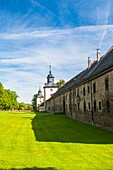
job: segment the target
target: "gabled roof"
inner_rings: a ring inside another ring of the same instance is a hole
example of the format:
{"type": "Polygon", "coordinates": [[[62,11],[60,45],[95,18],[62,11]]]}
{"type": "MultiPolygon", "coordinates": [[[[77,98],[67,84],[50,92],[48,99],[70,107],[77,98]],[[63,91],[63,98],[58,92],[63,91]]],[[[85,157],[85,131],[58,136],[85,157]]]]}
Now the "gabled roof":
{"type": "Polygon", "coordinates": [[[107,71],[112,68],[113,68],[113,46],[105,53],[106,54],[102,56],[98,62],[96,61],[92,64],[90,68],[87,68],[77,75],[70,80],[55,93],[54,94],[50,99],[55,97],[66,91],[70,90],[70,89],[86,82],[86,81],[90,81],[88,80],[93,79],[106,71],[107,71]]]}

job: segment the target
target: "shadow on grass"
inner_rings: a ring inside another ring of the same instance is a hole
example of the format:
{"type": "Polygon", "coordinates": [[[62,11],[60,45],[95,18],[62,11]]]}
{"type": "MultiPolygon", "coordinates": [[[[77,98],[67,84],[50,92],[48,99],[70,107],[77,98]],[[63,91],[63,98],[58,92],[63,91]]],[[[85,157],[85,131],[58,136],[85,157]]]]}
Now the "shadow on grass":
{"type": "MultiPolygon", "coordinates": [[[[55,168],[51,167],[45,168],[41,168],[33,167],[31,168],[22,168],[18,169],[14,168],[8,169],[11,170],[58,170],[55,168]]],[[[6,170],[4,169],[0,169],[1,170],[6,170]]]]}
{"type": "Polygon", "coordinates": [[[58,115],[42,114],[38,114],[33,118],[32,123],[32,128],[33,130],[37,141],[56,142],[75,143],[97,144],[113,144],[113,133],[93,126],[82,123],[79,122],[69,118],[67,116],[63,115],[58,115]]]}

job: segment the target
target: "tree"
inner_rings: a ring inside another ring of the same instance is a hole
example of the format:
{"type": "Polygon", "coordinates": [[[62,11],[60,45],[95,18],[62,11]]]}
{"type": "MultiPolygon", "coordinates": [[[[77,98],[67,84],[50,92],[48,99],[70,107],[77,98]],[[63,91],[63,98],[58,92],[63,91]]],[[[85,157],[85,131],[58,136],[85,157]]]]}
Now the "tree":
{"type": "Polygon", "coordinates": [[[12,99],[12,107],[16,109],[18,109],[19,105],[17,101],[18,96],[19,97],[16,93],[15,91],[12,91],[11,97],[12,99]]]}
{"type": "Polygon", "coordinates": [[[8,89],[4,89],[3,85],[2,84],[1,82],[0,85],[0,109],[9,110],[15,109],[24,110],[32,110],[32,106],[29,104],[25,104],[24,102],[18,103],[17,99],[18,97],[17,93],[14,91],[12,91],[8,89]]]}
{"type": "Polygon", "coordinates": [[[65,80],[61,79],[62,80],[58,80],[60,81],[55,84],[59,87],[57,88],[59,88],[65,84],[65,80]]]}
{"type": "Polygon", "coordinates": [[[0,109],[4,108],[3,107],[3,86],[1,82],[0,83],[0,109]]]}
{"type": "Polygon", "coordinates": [[[29,104],[27,104],[27,110],[32,110],[32,106],[29,104]]]}
{"type": "Polygon", "coordinates": [[[39,94],[34,94],[32,101],[32,107],[34,108],[32,109],[36,111],[37,109],[37,100],[36,102],[37,96],[39,94]]]}
{"type": "Polygon", "coordinates": [[[3,85],[2,84],[1,82],[0,84],[0,109],[10,110],[11,109],[18,109],[18,104],[17,99],[18,95],[15,93],[17,92],[11,91],[8,89],[4,89],[3,85]]]}
{"type": "Polygon", "coordinates": [[[24,102],[20,102],[22,103],[19,103],[19,110],[28,110],[26,108],[26,104],[24,102]]]}

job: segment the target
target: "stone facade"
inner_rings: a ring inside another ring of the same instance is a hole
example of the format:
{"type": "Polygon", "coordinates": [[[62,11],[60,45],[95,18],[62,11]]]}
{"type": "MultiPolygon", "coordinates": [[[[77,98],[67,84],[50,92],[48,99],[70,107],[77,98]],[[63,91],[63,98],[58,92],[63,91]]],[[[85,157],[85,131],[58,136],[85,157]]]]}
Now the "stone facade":
{"type": "Polygon", "coordinates": [[[105,128],[113,130],[113,64],[112,66],[113,58],[113,46],[102,58],[93,65],[89,67],[84,71],[72,79],[65,85],[54,94],[50,99],[46,101],[46,111],[53,113],[63,113],[74,119],[91,124],[105,128]],[[107,66],[105,65],[107,62],[107,66]]]}

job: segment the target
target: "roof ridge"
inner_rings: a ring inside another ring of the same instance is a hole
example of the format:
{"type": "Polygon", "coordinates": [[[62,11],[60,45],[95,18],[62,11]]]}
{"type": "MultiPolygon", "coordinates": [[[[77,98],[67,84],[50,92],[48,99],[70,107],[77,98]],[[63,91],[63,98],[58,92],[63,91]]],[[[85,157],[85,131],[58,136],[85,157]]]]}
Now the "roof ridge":
{"type": "Polygon", "coordinates": [[[111,46],[111,47],[101,58],[105,57],[105,56],[113,50],[113,46],[111,46]]]}
{"type": "Polygon", "coordinates": [[[97,69],[104,60],[107,55],[113,50],[113,46],[111,46],[111,48],[99,59],[101,60],[97,62],[96,60],[97,64],[96,62],[96,66],[92,71],[92,73],[97,69]]]}
{"type": "Polygon", "coordinates": [[[58,95],[63,93],[64,91],[69,90],[75,86],[77,86],[81,83],[83,83],[89,79],[91,79],[95,77],[96,76],[110,67],[111,67],[111,60],[113,64],[113,56],[112,58],[113,50],[113,45],[100,59],[99,61],[95,61],[90,68],[87,68],[82,71],[78,74],[72,78],[67,82],[66,83],[66,84],[59,89],[58,90],[52,97],[54,97],[58,95]],[[108,64],[107,68],[106,65],[107,64],[108,64]],[[104,70],[103,68],[104,66],[104,70]],[[107,60],[107,63],[106,62],[107,60]]]}

